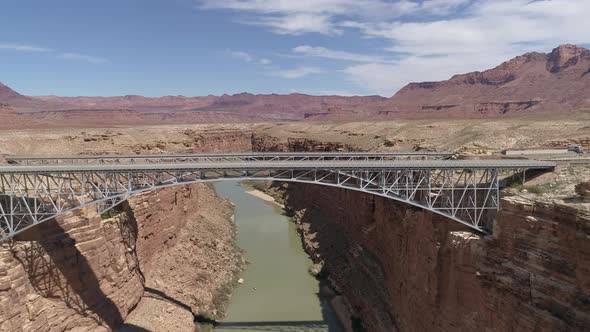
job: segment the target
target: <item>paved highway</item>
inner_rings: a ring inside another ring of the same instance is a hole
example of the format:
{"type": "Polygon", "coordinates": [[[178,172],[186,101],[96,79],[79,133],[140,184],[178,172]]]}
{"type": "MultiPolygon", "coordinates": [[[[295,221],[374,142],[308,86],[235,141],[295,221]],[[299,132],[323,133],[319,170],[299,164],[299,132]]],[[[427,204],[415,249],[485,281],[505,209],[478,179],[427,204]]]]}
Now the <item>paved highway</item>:
{"type": "Polygon", "coordinates": [[[187,154],[155,154],[139,155],[135,154],[127,155],[92,155],[60,156],[6,156],[7,160],[21,161],[24,160],[54,160],[58,159],[65,160],[84,160],[117,159],[160,159],[183,158],[212,158],[235,157],[302,157],[306,156],[319,157],[326,157],[330,158],[337,157],[385,157],[408,156],[436,156],[441,157],[454,155],[453,153],[445,152],[427,152],[412,151],[408,152],[250,152],[228,153],[209,153],[187,154]]]}
{"type": "Polygon", "coordinates": [[[303,160],[301,161],[242,161],[183,163],[118,164],[78,164],[56,165],[38,165],[0,166],[0,174],[45,173],[58,173],[116,171],[120,172],[129,171],[169,171],[188,170],[192,171],[199,170],[263,170],[268,169],[272,170],[331,169],[378,170],[386,169],[390,170],[409,169],[533,169],[550,169],[556,166],[554,162],[527,160],[401,160],[367,161],[316,160],[312,161],[303,160]]]}
{"type": "Polygon", "coordinates": [[[447,159],[453,155],[449,153],[427,152],[411,152],[382,153],[376,152],[305,152],[301,153],[287,152],[270,152],[216,153],[192,154],[113,155],[85,156],[51,156],[47,157],[39,156],[10,156],[6,157],[9,164],[41,165],[78,164],[139,164],[176,163],[200,163],[206,161],[211,162],[224,161],[255,161],[266,160],[270,161],[305,160],[385,160],[408,159],[447,159]]]}

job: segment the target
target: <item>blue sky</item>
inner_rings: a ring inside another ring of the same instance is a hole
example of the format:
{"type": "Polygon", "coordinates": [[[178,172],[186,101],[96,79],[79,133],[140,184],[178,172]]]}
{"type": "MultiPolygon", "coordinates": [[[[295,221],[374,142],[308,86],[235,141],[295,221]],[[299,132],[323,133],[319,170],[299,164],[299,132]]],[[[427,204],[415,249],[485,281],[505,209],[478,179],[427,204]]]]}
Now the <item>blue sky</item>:
{"type": "Polygon", "coordinates": [[[0,81],[27,95],[114,95],[137,94],[149,96],[174,95],[200,95],[247,92],[258,93],[359,94],[379,94],[390,97],[407,82],[448,79],[452,74],[490,68],[512,57],[528,51],[547,52],[559,44],[570,43],[586,46],[590,43],[590,21],[585,17],[590,11],[590,0],[555,0],[549,1],[509,0],[297,0],[103,0],[99,1],[63,0],[4,0],[0,5],[0,81]]]}

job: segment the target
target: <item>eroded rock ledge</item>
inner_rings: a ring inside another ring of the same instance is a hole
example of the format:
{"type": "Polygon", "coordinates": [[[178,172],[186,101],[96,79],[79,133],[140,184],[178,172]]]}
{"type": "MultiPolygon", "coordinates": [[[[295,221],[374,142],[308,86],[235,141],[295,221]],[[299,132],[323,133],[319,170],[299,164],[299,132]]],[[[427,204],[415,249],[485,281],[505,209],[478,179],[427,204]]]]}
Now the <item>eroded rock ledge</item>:
{"type": "MultiPolygon", "coordinates": [[[[483,237],[441,216],[381,197],[343,189],[293,183],[286,184],[276,183],[267,191],[282,202],[295,220],[305,248],[316,264],[315,270],[324,274],[345,297],[356,318],[353,322],[369,331],[574,331],[587,330],[590,325],[590,212],[574,205],[540,203],[515,196],[503,198],[493,235],[483,237]]],[[[253,149],[264,151],[294,151],[296,145],[268,137],[261,136],[253,138],[253,149]]],[[[296,147],[300,150],[311,151],[350,150],[351,146],[308,140],[296,147]]]]}
{"type": "Polygon", "coordinates": [[[448,331],[452,330],[523,331],[557,331],[586,330],[590,325],[590,217],[587,212],[563,205],[544,205],[511,197],[503,198],[494,236],[481,237],[442,217],[384,198],[337,188],[324,188],[318,191],[316,185],[292,184],[280,185],[279,191],[283,193],[283,200],[293,216],[304,239],[305,248],[348,300],[367,331],[448,331]]]}
{"type": "Polygon", "coordinates": [[[91,331],[111,330],[126,321],[128,327],[139,327],[150,330],[194,331],[193,313],[218,319],[222,314],[224,301],[229,296],[231,288],[242,265],[241,255],[233,245],[235,231],[229,219],[231,208],[229,203],[217,197],[209,185],[197,184],[164,189],[133,197],[117,216],[104,220],[92,209],[85,209],[65,217],[58,222],[52,221],[38,226],[9,244],[3,244],[0,250],[0,331],[64,331],[73,329],[91,331]]]}
{"type": "MultiPolygon", "coordinates": [[[[150,330],[194,331],[193,315],[220,319],[233,282],[243,263],[238,249],[234,247],[235,229],[230,221],[231,205],[217,196],[212,188],[202,183],[153,191],[131,198],[122,214],[104,221],[91,207],[33,228],[10,244],[0,244],[0,331],[102,331],[114,329],[126,322],[126,327],[139,327],[150,330]]],[[[9,137],[10,147],[2,146],[3,153],[24,153],[23,147],[33,154],[113,154],[179,152],[183,153],[251,150],[251,135],[249,131],[214,128],[185,129],[172,131],[164,126],[147,130],[143,128],[113,129],[64,130],[67,136],[48,134],[43,139],[33,138],[13,146],[14,139],[9,137]]]]}

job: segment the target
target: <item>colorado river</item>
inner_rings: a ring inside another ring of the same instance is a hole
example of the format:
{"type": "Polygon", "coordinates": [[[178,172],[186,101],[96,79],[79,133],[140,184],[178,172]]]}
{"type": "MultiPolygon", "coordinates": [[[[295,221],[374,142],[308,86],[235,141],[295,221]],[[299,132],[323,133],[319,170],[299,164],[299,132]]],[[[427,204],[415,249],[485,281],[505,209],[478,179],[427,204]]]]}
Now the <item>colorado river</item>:
{"type": "Polygon", "coordinates": [[[294,224],[285,217],[279,207],[249,194],[236,182],[220,182],[215,184],[215,189],[220,196],[227,198],[235,204],[235,220],[238,226],[237,245],[245,251],[245,257],[250,263],[242,275],[244,282],[235,290],[228,308],[228,314],[222,323],[217,326],[214,330],[227,332],[239,330],[243,332],[270,331],[341,331],[327,300],[319,298],[319,282],[307,272],[311,261],[303,249],[294,224]]]}

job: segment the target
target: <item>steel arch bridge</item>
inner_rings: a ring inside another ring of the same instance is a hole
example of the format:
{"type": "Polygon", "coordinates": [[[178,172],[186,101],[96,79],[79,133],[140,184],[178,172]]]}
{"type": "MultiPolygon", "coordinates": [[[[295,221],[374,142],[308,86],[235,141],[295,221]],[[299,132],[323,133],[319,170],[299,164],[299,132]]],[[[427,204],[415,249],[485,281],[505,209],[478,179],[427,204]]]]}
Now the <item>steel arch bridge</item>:
{"type": "Polygon", "coordinates": [[[13,157],[8,159],[9,165],[0,165],[0,242],[11,238],[43,222],[72,211],[91,205],[97,205],[101,211],[110,209],[130,196],[149,190],[184,184],[229,180],[266,180],[309,183],[349,189],[394,199],[444,216],[481,232],[486,232],[486,226],[499,208],[499,181],[502,176],[529,169],[552,170],[555,163],[530,160],[445,160],[450,153],[252,153],[101,156],[49,157],[13,157]]]}

